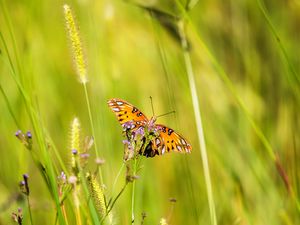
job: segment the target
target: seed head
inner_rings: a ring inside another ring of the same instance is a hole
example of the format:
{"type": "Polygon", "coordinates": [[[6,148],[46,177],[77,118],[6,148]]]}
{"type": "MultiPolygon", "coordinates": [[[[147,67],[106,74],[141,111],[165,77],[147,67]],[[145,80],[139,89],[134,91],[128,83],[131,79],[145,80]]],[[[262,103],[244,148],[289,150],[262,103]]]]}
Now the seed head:
{"type": "Polygon", "coordinates": [[[95,177],[89,173],[88,172],[86,176],[90,187],[91,195],[97,209],[101,215],[105,215],[107,211],[106,205],[105,202],[105,198],[102,187],[101,188],[95,177]]]}
{"type": "Polygon", "coordinates": [[[83,52],[82,45],[80,37],[79,30],[74,17],[71,9],[69,5],[65,4],[63,7],[64,11],[65,22],[67,29],[69,39],[71,43],[71,51],[74,59],[74,63],[76,68],[77,73],[79,77],[80,82],[84,84],[88,82],[87,75],[87,70],[83,52]]]}

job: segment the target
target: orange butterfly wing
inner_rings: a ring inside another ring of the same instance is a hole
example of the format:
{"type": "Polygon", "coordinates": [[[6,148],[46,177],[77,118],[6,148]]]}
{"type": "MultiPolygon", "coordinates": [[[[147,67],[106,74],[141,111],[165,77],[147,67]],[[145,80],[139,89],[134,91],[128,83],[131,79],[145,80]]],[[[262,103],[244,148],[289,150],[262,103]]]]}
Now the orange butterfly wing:
{"type": "MultiPolygon", "coordinates": [[[[192,148],[188,141],[179,134],[172,129],[160,124],[155,124],[155,128],[157,129],[159,135],[149,142],[145,148],[144,152],[138,152],[147,157],[153,157],[156,155],[161,155],[167,152],[172,152],[172,151],[184,153],[190,153],[192,148]]],[[[139,110],[131,104],[121,99],[113,98],[108,101],[108,105],[115,114],[118,120],[122,126],[127,123],[131,123],[131,127],[129,129],[133,131],[140,127],[145,127],[149,125],[149,121],[145,115],[139,110]]]]}
{"type": "Polygon", "coordinates": [[[115,98],[108,100],[108,104],[111,109],[115,114],[117,118],[121,125],[123,125],[128,122],[132,122],[131,130],[134,130],[141,126],[145,126],[148,122],[148,120],[146,116],[139,110],[131,104],[121,99],[115,98]]]}
{"type": "Polygon", "coordinates": [[[144,153],[144,155],[148,157],[152,157],[156,155],[161,155],[167,152],[172,152],[172,151],[184,153],[190,153],[192,149],[192,148],[188,141],[183,137],[172,129],[160,124],[156,124],[155,126],[159,131],[159,136],[153,139],[149,145],[147,147],[144,153]]]}

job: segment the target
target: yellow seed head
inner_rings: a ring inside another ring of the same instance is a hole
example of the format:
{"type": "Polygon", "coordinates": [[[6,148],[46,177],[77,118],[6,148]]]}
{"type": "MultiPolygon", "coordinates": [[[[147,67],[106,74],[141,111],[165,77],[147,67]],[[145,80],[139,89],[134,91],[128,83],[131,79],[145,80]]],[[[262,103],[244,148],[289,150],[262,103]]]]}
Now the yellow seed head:
{"type": "Polygon", "coordinates": [[[63,6],[64,10],[64,15],[69,39],[71,43],[71,50],[74,60],[75,65],[79,78],[80,82],[84,84],[88,81],[87,78],[87,70],[83,52],[82,45],[79,33],[79,29],[78,28],[70,7],[66,4],[63,6]]]}
{"type": "Polygon", "coordinates": [[[71,150],[76,149],[78,151],[80,151],[80,123],[78,119],[78,118],[75,117],[72,122],[71,127],[71,150]]]}
{"type": "Polygon", "coordinates": [[[98,211],[101,215],[105,215],[107,210],[106,207],[105,201],[104,194],[102,189],[97,181],[94,176],[88,173],[87,175],[87,179],[90,187],[91,195],[92,198],[98,211]]]}
{"type": "Polygon", "coordinates": [[[72,152],[71,161],[71,168],[73,175],[77,176],[79,170],[76,161],[77,154],[81,152],[80,143],[80,123],[78,119],[78,118],[75,117],[72,122],[71,124],[70,135],[70,148],[72,152]],[[76,154],[74,153],[73,152],[74,151],[78,153],[76,154]]]}

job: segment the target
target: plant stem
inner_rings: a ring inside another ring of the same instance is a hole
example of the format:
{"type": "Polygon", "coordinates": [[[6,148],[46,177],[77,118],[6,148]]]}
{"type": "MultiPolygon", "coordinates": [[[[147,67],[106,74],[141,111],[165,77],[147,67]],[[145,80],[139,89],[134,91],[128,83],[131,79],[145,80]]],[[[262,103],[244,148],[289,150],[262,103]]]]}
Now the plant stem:
{"type": "Polygon", "coordinates": [[[4,91],[1,84],[0,85],[0,90],[1,92],[7,107],[10,114],[15,123],[16,127],[20,128],[20,126],[18,120],[16,118],[10,103],[7,97],[7,96],[4,91]]]}
{"type": "MultiPolygon", "coordinates": [[[[131,224],[134,224],[135,220],[134,222],[135,218],[134,211],[135,206],[134,202],[135,198],[135,179],[133,179],[132,184],[132,189],[131,204],[131,224]]],[[[135,156],[134,161],[133,176],[137,175],[136,174],[137,164],[137,160],[135,156]]]]}
{"type": "MultiPolygon", "coordinates": [[[[47,146],[45,139],[44,132],[42,124],[40,117],[38,113],[34,107],[31,99],[28,92],[20,82],[14,68],[8,49],[6,42],[1,32],[0,33],[0,38],[4,46],[5,51],[9,60],[11,73],[10,74],[17,86],[23,99],[27,113],[32,124],[34,132],[36,135],[36,139],[42,155],[41,156],[45,164],[45,171],[40,170],[44,176],[45,173],[47,175],[42,177],[47,177],[49,182],[47,182],[48,186],[47,186],[55,202],[59,223],[62,225],[66,224],[61,211],[60,206],[57,190],[55,176],[55,171],[48,151],[47,146]]],[[[44,164],[39,162],[37,163],[44,164]]]]}
{"type": "Polygon", "coordinates": [[[125,164],[123,162],[122,165],[118,172],[116,177],[113,183],[113,184],[112,188],[111,193],[113,193],[117,182],[120,176],[125,164]]]}
{"type": "Polygon", "coordinates": [[[33,225],[33,222],[31,210],[29,198],[28,194],[27,196],[27,201],[28,209],[30,220],[31,225],[33,225]]]}
{"type": "MultiPolygon", "coordinates": [[[[92,131],[92,135],[94,139],[94,143],[96,155],[97,158],[99,158],[99,153],[97,145],[97,143],[95,135],[95,131],[93,123],[93,119],[91,111],[90,102],[88,93],[87,89],[86,82],[83,83],[84,90],[86,101],[87,106],[88,110],[89,117],[91,129],[92,131]]],[[[101,167],[98,167],[98,170],[100,177],[101,184],[103,184],[103,179],[101,167]]]]}
{"type": "Polygon", "coordinates": [[[76,207],[76,215],[75,213],[76,220],[76,224],[78,225],[82,225],[81,220],[80,209],[77,205],[76,207]]]}
{"type": "MultiPolygon", "coordinates": [[[[80,174],[81,178],[81,182],[83,190],[84,195],[87,202],[91,217],[92,221],[92,224],[96,225],[100,225],[101,224],[99,220],[98,214],[93,201],[90,198],[90,194],[88,186],[86,179],[86,177],[83,170],[79,167],[80,174]]],[[[80,165],[78,161],[77,160],[77,165],[80,165]]]]}
{"type": "Polygon", "coordinates": [[[112,202],[111,205],[107,211],[105,215],[102,219],[101,223],[101,225],[107,216],[108,216],[116,202],[121,195],[124,191],[128,183],[129,182],[126,182],[118,194],[112,202]]]}
{"type": "Polygon", "coordinates": [[[178,24],[180,29],[181,39],[181,43],[183,51],[184,59],[189,82],[194,112],[195,117],[199,143],[200,147],[200,152],[202,160],[205,180],[208,199],[209,208],[211,220],[211,224],[217,225],[217,220],[216,216],[215,205],[213,197],[211,181],[209,169],[209,165],[208,160],[203,128],[201,116],[200,105],[198,100],[198,96],[196,86],[191,59],[188,50],[188,45],[184,29],[183,20],[178,24]]]}
{"type": "Polygon", "coordinates": [[[66,225],[69,225],[68,219],[64,204],[63,203],[61,207],[62,213],[66,221],[66,225]]]}

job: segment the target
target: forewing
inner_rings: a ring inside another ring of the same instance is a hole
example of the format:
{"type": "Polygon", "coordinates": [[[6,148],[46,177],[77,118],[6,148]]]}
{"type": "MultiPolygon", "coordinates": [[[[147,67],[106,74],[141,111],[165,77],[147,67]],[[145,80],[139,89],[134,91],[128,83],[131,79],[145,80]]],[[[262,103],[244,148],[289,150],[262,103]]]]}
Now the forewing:
{"type": "Polygon", "coordinates": [[[172,152],[172,151],[184,153],[190,153],[192,149],[192,148],[188,141],[183,137],[172,129],[165,126],[164,125],[156,124],[156,127],[159,133],[159,136],[155,138],[152,142],[152,149],[153,151],[158,150],[158,154],[163,154],[167,152],[172,152]]]}
{"type": "Polygon", "coordinates": [[[132,123],[131,129],[134,130],[139,127],[141,126],[145,126],[145,125],[148,121],[147,117],[139,110],[131,104],[121,99],[115,98],[108,100],[108,104],[111,109],[115,114],[118,120],[122,126],[126,123],[132,123]]]}

